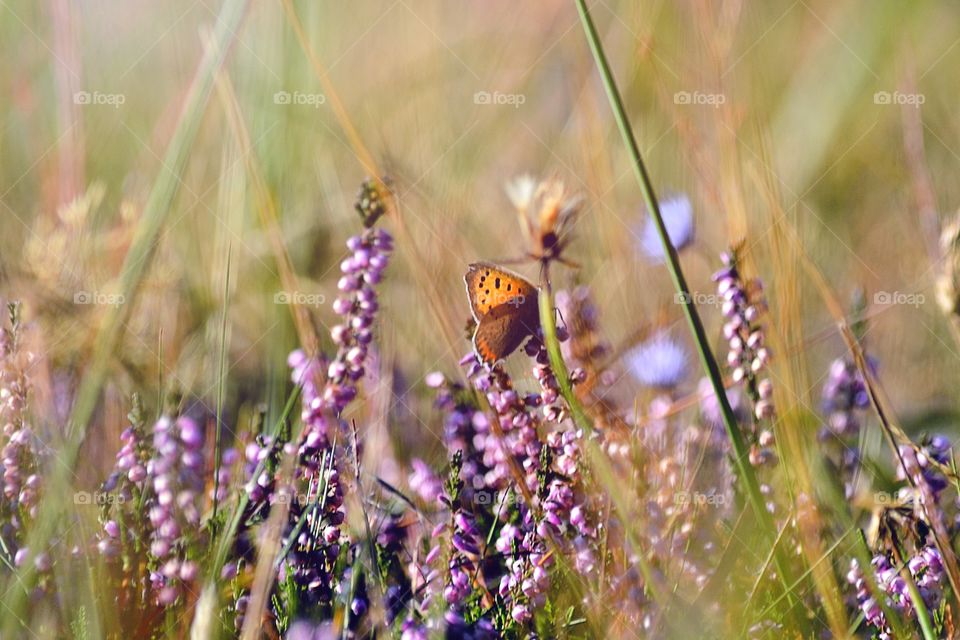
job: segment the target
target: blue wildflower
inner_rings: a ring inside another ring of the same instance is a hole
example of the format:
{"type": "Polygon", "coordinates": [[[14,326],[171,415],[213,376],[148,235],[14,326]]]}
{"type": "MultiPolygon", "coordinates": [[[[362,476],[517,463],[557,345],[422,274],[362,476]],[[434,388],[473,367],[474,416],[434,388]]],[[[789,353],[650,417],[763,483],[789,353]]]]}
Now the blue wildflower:
{"type": "Polygon", "coordinates": [[[645,342],[636,347],[627,354],[625,358],[628,370],[638,381],[647,386],[656,387],[674,387],[682,381],[687,371],[687,354],[682,345],[673,339],[666,332],[659,332],[645,342]]]}
{"type": "MultiPolygon", "coordinates": [[[[683,249],[692,242],[694,235],[694,216],[691,202],[686,195],[680,195],[663,200],[660,204],[660,210],[671,242],[678,251],[683,249]]],[[[662,263],[665,259],[665,254],[653,218],[648,215],[643,226],[639,243],[641,252],[651,261],[655,263],[662,263]]]]}

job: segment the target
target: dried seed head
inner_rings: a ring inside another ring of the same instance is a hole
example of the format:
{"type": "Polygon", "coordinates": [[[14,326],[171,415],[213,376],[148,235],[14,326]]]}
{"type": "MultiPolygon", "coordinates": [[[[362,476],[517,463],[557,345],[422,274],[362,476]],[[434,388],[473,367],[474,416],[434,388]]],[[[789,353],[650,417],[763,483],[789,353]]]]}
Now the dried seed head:
{"type": "Polygon", "coordinates": [[[937,302],[943,313],[949,316],[960,316],[960,211],[943,228],[940,239],[940,248],[943,259],[940,273],[937,278],[936,285],[936,294],[937,302]]]}

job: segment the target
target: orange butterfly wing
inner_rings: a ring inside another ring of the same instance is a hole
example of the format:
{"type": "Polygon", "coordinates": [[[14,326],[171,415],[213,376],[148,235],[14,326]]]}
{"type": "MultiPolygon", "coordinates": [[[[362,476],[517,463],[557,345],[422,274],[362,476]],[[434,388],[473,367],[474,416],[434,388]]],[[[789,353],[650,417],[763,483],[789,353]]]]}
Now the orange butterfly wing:
{"type": "Polygon", "coordinates": [[[488,263],[473,263],[464,278],[473,315],[478,324],[473,340],[476,352],[485,363],[492,364],[508,356],[539,328],[539,311],[536,287],[520,276],[488,263]]]}
{"type": "Polygon", "coordinates": [[[495,308],[479,321],[473,340],[476,352],[484,362],[491,365],[507,357],[523,344],[530,336],[535,334],[539,326],[538,304],[535,298],[531,298],[520,307],[505,313],[503,307],[495,308]]]}
{"type": "Polygon", "coordinates": [[[474,318],[478,321],[496,307],[506,304],[511,304],[515,306],[525,303],[529,299],[537,299],[537,289],[523,277],[489,263],[479,262],[470,265],[464,279],[469,300],[474,318]]]}

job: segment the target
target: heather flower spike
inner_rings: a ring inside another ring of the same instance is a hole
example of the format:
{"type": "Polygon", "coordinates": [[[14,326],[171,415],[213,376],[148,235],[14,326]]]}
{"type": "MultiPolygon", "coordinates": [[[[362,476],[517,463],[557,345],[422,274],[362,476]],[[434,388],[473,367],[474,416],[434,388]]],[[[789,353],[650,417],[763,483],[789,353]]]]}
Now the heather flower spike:
{"type": "Polygon", "coordinates": [[[766,343],[764,330],[760,320],[766,309],[762,284],[759,279],[745,280],[741,277],[736,250],[722,254],[723,268],[712,276],[722,301],[721,311],[724,318],[723,335],[728,344],[727,363],[731,370],[733,383],[742,385],[753,404],[754,419],[752,432],[748,434],[750,442],[750,462],[755,466],[771,463],[776,458],[773,449],[773,432],[767,428],[757,428],[760,424],[771,420],[775,414],[773,402],[773,386],[765,371],[771,359],[771,352],[766,343]]]}
{"type": "Polygon", "coordinates": [[[29,561],[38,573],[39,579],[35,594],[39,597],[50,593],[52,587],[50,551],[33,549],[27,546],[29,527],[37,517],[42,491],[42,463],[40,446],[29,420],[29,397],[32,385],[27,373],[32,357],[23,344],[24,333],[19,302],[7,303],[7,322],[0,326],[0,425],[2,429],[0,436],[0,458],[3,474],[0,502],[0,553],[6,566],[21,567],[29,561]]]}
{"type": "MultiPolygon", "coordinates": [[[[881,593],[873,594],[858,561],[852,559],[846,581],[855,589],[857,603],[868,625],[875,629],[880,638],[893,638],[893,631],[877,598],[885,598],[888,606],[895,612],[909,618],[915,618],[917,613],[906,582],[900,573],[897,563],[881,552],[872,558],[869,570],[874,573],[874,579],[881,593]]],[[[925,545],[906,561],[906,566],[912,579],[918,588],[924,605],[930,611],[936,611],[943,599],[943,591],[946,581],[943,562],[937,548],[925,545]]]]}
{"type": "MultiPolygon", "coordinates": [[[[870,401],[863,376],[853,361],[848,358],[838,358],[831,363],[821,394],[822,407],[827,420],[818,435],[825,453],[839,472],[844,483],[845,496],[849,498],[854,495],[861,458],[859,447],[860,428],[870,405],[870,401]]],[[[877,370],[876,360],[868,356],[867,362],[875,375],[877,370]]]]}

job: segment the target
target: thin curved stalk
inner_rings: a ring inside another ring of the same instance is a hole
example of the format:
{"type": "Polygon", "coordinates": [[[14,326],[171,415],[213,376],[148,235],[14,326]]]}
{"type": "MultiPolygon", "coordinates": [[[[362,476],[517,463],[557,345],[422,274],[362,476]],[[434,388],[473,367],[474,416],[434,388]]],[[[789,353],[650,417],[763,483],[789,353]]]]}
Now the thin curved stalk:
{"type": "MultiPolygon", "coordinates": [[[[772,543],[776,536],[776,530],[761,493],[758,480],[748,460],[747,450],[728,399],[719,367],[710,347],[703,325],[696,308],[680,264],[678,254],[671,242],[661,214],[655,192],[623,105],[621,97],[585,0],[576,0],[584,31],[602,79],[617,125],[631,158],[633,168],[647,208],[653,220],[666,257],[666,264],[675,288],[683,302],[682,308],[695,342],[699,357],[720,406],[723,422],[732,445],[737,477],[752,508],[763,536],[772,543]]],[[[778,574],[785,587],[791,583],[789,565],[779,549],[774,558],[778,574]]]]}
{"type": "Polygon", "coordinates": [[[937,635],[934,629],[930,614],[917,586],[908,569],[905,567],[901,570],[900,574],[905,580],[914,609],[925,640],[936,640],[937,635]]]}
{"type": "MultiPolygon", "coordinates": [[[[560,388],[560,392],[571,412],[574,424],[585,432],[581,442],[590,469],[606,492],[614,512],[624,525],[624,533],[629,544],[635,552],[641,573],[653,600],[666,609],[672,604],[685,605],[653,571],[646,558],[644,550],[631,525],[631,510],[608,459],[591,434],[593,430],[590,420],[573,390],[565,363],[563,359],[557,334],[553,295],[547,268],[542,271],[542,281],[538,299],[543,340],[548,354],[551,368],[560,388]]],[[[687,616],[669,616],[664,619],[675,637],[689,637],[697,631],[699,614],[691,613],[687,616]]],[[[687,605],[686,610],[690,612],[695,611],[687,605]]]]}

